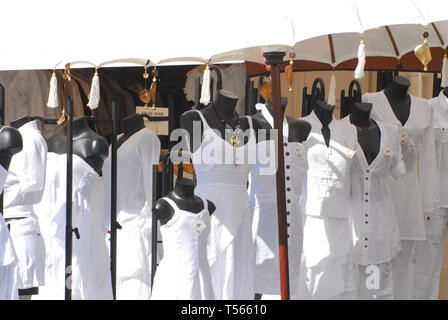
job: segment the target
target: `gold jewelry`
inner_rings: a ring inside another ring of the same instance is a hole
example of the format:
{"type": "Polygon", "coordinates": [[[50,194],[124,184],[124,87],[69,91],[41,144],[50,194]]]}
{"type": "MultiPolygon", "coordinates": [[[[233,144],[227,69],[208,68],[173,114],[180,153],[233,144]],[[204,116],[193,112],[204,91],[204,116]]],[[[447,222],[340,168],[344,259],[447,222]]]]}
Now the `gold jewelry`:
{"type": "Polygon", "coordinates": [[[144,103],[145,110],[146,108],[147,110],[148,104],[150,101],[150,93],[148,89],[147,88],[147,80],[149,77],[149,75],[147,71],[147,64],[145,64],[144,68],[144,72],[142,76],[144,79],[144,89],[140,91],[139,96],[140,101],[144,103]]]}

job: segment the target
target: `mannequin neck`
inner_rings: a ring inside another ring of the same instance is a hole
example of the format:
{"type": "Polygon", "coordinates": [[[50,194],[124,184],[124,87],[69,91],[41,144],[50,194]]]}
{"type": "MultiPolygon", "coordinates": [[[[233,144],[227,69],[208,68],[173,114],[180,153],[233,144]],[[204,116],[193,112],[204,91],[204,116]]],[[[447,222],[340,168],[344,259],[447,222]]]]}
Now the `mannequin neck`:
{"type": "MultiPolygon", "coordinates": [[[[285,114],[286,109],[288,101],[289,100],[285,97],[281,97],[281,102],[282,116],[286,115],[285,114]]],[[[274,116],[274,112],[272,104],[272,100],[270,99],[268,99],[267,104],[267,108],[271,115],[274,116]]]]}
{"type": "Polygon", "coordinates": [[[369,126],[369,122],[371,110],[372,108],[372,104],[368,103],[355,103],[351,113],[350,118],[351,123],[359,127],[365,128],[369,126]]]}
{"type": "Polygon", "coordinates": [[[87,119],[87,117],[80,117],[82,118],[75,119],[73,122],[73,135],[76,136],[88,131],[91,131],[91,129],[88,124],[87,119]]]}
{"type": "Polygon", "coordinates": [[[446,87],[442,90],[444,91],[442,91],[446,98],[448,98],[448,87],[446,87]]]}
{"type": "Polygon", "coordinates": [[[178,197],[183,199],[192,198],[194,197],[194,185],[193,181],[182,178],[177,178],[175,186],[173,190],[174,195],[178,197]]]}
{"type": "Polygon", "coordinates": [[[32,119],[30,116],[25,116],[25,117],[15,120],[10,123],[11,126],[15,128],[19,128],[25,124],[33,120],[32,119]]]}
{"type": "Polygon", "coordinates": [[[317,101],[317,102],[314,108],[314,111],[316,115],[319,119],[323,126],[324,127],[328,127],[328,126],[331,122],[333,119],[334,106],[331,106],[327,104],[323,101],[317,101]]]}
{"type": "Polygon", "coordinates": [[[139,114],[135,114],[130,116],[123,119],[124,129],[126,135],[131,135],[139,131],[145,127],[143,119],[139,114]]]}
{"type": "Polygon", "coordinates": [[[388,98],[392,98],[394,100],[401,100],[407,95],[410,85],[410,81],[405,78],[398,76],[393,78],[388,87],[384,90],[388,98]]]}
{"type": "Polygon", "coordinates": [[[228,91],[223,90],[219,90],[216,95],[216,97],[213,103],[214,103],[215,108],[216,112],[218,112],[222,120],[231,120],[235,117],[234,116],[236,105],[238,101],[238,97],[232,93],[228,91]]]}

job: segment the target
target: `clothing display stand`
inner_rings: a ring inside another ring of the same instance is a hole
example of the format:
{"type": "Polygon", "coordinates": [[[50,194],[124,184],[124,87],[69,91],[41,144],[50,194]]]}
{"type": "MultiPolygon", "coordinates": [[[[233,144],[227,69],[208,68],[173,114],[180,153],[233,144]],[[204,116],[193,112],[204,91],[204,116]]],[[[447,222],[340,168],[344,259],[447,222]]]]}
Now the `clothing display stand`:
{"type": "MultiPolygon", "coordinates": [[[[155,272],[157,267],[157,220],[154,215],[154,213],[152,213],[152,230],[151,249],[152,247],[151,256],[151,288],[152,288],[154,281],[155,272]]],[[[157,184],[158,168],[158,164],[153,165],[153,181],[152,200],[153,205],[157,200],[157,184]]]]}
{"type": "Polygon", "coordinates": [[[283,62],[283,57],[285,56],[285,52],[267,52],[263,54],[266,59],[266,64],[271,66],[272,96],[272,104],[274,112],[274,129],[279,130],[277,131],[278,145],[277,151],[278,167],[276,174],[276,183],[277,199],[278,217],[279,251],[280,277],[281,297],[282,300],[290,300],[288,261],[287,217],[286,212],[285,172],[284,165],[283,125],[283,115],[281,107],[280,71],[280,66],[283,62]]]}
{"type": "Polygon", "coordinates": [[[304,117],[308,115],[312,112],[314,105],[315,101],[320,100],[325,100],[325,86],[323,80],[320,78],[316,78],[313,83],[312,87],[311,94],[307,94],[307,87],[304,87],[302,93],[302,110],[301,117],[304,117]],[[320,89],[319,87],[320,84],[320,89]]]}
{"type": "MultiPolygon", "coordinates": [[[[110,224],[111,232],[110,257],[111,261],[110,263],[112,287],[114,301],[116,298],[116,270],[117,248],[117,229],[122,229],[117,220],[117,131],[117,107],[117,102],[112,100],[112,119],[98,119],[91,117],[87,117],[87,121],[91,121],[97,124],[108,124],[112,126],[111,157],[111,220],[110,224]]],[[[74,233],[79,240],[80,235],[77,229],[72,227],[72,198],[73,176],[73,98],[68,95],[67,102],[67,113],[69,117],[67,128],[67,184],[66,188],[67,192],[66,207],[66,282],[65,300],[72,300],[70,283],[72,259],[72,233],[74,233]]]]}
{"type": "Polygon", "coordinates": [[[361,86],[358,80],[355,79],[350,82],[348,92],[348,96],[345,96],[345,90],[344,88],[341,92],[340,113],[340,119],[341,119],[350,114],[351,114],[352,110],[352,103],[357,102],[361,102],[362,93],[361,86]],[[356,90],[353,90],[354,86],[356,86],[356,90]]]}
{"type": "Polygon", "coordinates": [[[79,233],[73,229],[72,222],[72,190],[73,168],[73,98],[69,95],[67,98],[67,114],[69,118],[67,125],[67,162],[66,169],[67,167],[66,176],[66,218],[65,241],[65,300],[71,300],[72,298],[71,278],[72,264],[72,233],[76,232],[77,237],[79,237],[79,233]]]}

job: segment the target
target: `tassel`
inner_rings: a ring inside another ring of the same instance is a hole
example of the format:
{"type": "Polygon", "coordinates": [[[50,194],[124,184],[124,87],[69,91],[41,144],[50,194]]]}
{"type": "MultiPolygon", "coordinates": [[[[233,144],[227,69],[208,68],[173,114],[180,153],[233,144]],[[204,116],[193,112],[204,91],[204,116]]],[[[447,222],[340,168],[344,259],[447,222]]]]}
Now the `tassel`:
{"type": "Polygon", "coordinates": [[[50,108],[57,108],[59,107],[58,94],[58,87],[57,78],[55,73],[54,70],[51,77],[50,84],[49,95],[47,105],[50,108]]]}
{"type": "Polygon", "coordinates": [[[358,50],[358,64],[355,70],[355,79],[360,79],[364,77],[365,76],[364,72],[365,62],[365,47],[363,35],[361,35],[361,41],[358,50]]]}
{"type": "Polygon", "coordinates": [[[332,106],[336,105],[336,84],[335,71],[332,71],[331,79],[330,81],[329,94],[327,103],[332,106]]]}
{"type": "Polygon", "coordinates": [[[210,96],[210,70],[209,65],[207,65],[203,75],[203,79],[202,83],[201,94],[200,103],[202,103],[204,105],[208,105],[210,102],[211,97],[210,96]]]}
{"type": "Polygon", "coordinates": [[[97,108],[99,104],[100,98],[100,85],[99,78],[97,70],[95,70],[95,73],[92,79],[91,90],[90,89],[89,100],[87,106],[89,106],[92,110],[97,108]]]}
{"type": "Polygon", "coordinates": [[[445,47],[445,52],[442,64],[442,68],[441,72],[442,74],[441,83],[441,87],[448,87],[448,61],[446,49],[447,50],[445,47]]]}
{"type": "Polygon", "coordinates": [[[157,84],[156,86],[157,80],[155,74],[152,81],[152,82],[150,86],[150,90],[149,90],[152,103],[152,110],[155,110],[156,106],[156,90],[157,84]]]}

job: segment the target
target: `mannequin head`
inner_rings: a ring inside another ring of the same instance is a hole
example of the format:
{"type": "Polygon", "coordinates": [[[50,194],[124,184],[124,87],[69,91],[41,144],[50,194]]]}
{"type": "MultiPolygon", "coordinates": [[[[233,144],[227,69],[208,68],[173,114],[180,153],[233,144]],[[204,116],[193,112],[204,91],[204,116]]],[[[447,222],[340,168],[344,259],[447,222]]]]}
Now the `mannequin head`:
{"type": "Polygon", "coordinates": [[[395,76],[391,81],[389,84],[388,88],[385,89],[385,93],[386,93],[388,97],[390,97],[394,99],[401,99],[405,97],[408,93],[409,88],[410,84],[409,80],[403,77],[399,76],[395,76]]]}
{"type": "Polygon", "coordinates": [[[143,117],[138,114],[134,114],[123,118],[123,122],[124,128],[125,133],[133,133],[140,130],[145,127],[143,117]]]}
{"type": "Polygon", "coordinates": [[[222,90],[218,90],[214,98],[213,102],[216,107],[217,110],[219,110],[220,114],[225,117],[233,117],[233,114],[235,110],[236,105],[238,101],[238,96],[229,91],[221,89],[222,90]]]}
{"type": "Polygon", "coordinates": [[[20,133],[17,129],[9,127],[1,127],[0,134],[0,165],[2,165],[4,169],[8,170],[12,156],[17,153],[21,151],[23,147],[23,142],[22,137],[20,133]]]}
{"type": "Polygon", "coordinates": [[[369,103],[355,102],[352,106],[352,112],[350,116],[350,118],[351,122],[358,126],[368,126],[371,112],[373,104],[369,103]]]}
{"type": "Polygon", "coordinates": [[[326,103],[325,101],[317,100],[314,107],[314,112],[321,122],[323,126],[328,126],[331,121],[333,120],[333,114],[335,107],[326,103]]]}

